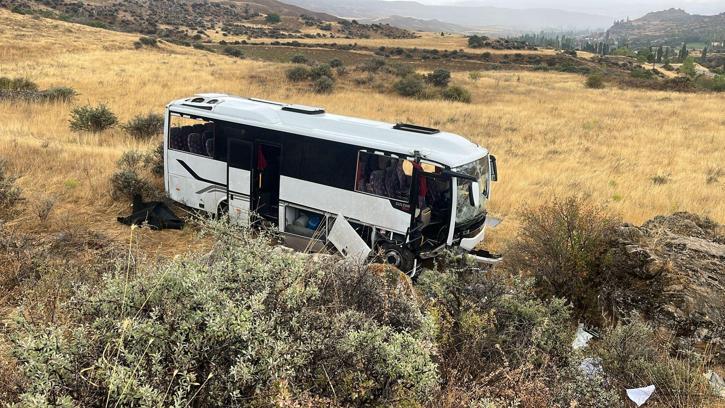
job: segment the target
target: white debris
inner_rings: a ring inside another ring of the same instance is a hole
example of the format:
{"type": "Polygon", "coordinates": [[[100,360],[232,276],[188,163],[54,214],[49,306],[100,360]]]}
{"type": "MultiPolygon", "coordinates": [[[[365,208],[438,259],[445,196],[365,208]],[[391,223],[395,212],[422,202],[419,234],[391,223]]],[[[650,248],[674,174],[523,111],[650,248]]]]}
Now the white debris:
{"type": "Polygon", "coordinates": [[[597,377],[603,376],[604,371],[602,366],[601,359],[597,358],[593,358],[589,357],[582,360],[579,366],[579,370],[589,379],[593,379],[597,377]]]}
{"type": "Polygon", "coordinates": [[[629,399],[633,401],[638,407],[642,406],[651,396],[655,390],[655,385],[651,385],[646,387],[633,389],[627,389],[626,392],[629,399]]]}
{"type": "Polygon", "coordinates": [[[580,349],[587,346],[588,342],[593,338],[593,335],[585,330],[583,324],[580,323],[577,329],[574,340],[571,347],[575,350],[580,349]]]}

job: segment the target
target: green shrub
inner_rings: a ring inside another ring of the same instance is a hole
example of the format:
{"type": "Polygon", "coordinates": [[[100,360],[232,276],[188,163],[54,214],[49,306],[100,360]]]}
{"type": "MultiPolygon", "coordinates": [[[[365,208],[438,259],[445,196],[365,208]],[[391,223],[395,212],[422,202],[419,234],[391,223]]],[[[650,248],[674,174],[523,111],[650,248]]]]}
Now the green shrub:
{"type": "Polygon", "coordinates": [[[695,68],[695,63],[694,58],[690,56],[685,59],[679,69],[680,71],[681,72],[688,76],[688,77],[693,78],[697,75],[697,72],[695,68]]]}
{"type": "Polygon", "coordinates": [[[588,74],[585,84],[587,88],[596,89],[601,89],[605,87],[604,80],[603,76],[598,73],[594,73],[589,75],[588,74]]]}
{"type": "MultiPolygon", "coordinates": [[[[158,153],[154,151],[147,155],[137,151],[133,150],[125,152],[117,162],[118,170],[111,175],[110,182],[110,187],[111,197],[116,200],[125,199],[132,199],[137,195],[146,198],[154,198],[160,195],[158,191],[152,184],[148,178],[143,175],[145,170],[151,168],[152,172],[158,164],[158,158],[153,156],[158,153]]],[[[161,169],[163,175],[163,164],[161,169]]]]}
{"type": "Polygon", "coordinates": [[[22,200],[22,191],[16,184],[17,178],[8,174],[8,163],[4,158],[0,158],[0,219],[6,220],[16,215],[17,206],[22,200]]]}
{"type": "Polygon", "coordinates": [[[647,69],[640,67],[636,67],[630,72],[630,76],[634,78],[643,79],[653,79],[655,76],[652,70],[647,69]]]}
{"type": "Polygon", "coordinates": [[[408,279],[392,268],[374,270],[304,257],[271,248],[272,237],[229,226],[221,221],[208,221],[204,231],[215,239],[214,251],[207,256],[188,256],[130,274],[124,267],[106,276],[98,289],[83,286],[62,309],[68,318],[50,325],[29,321],[19,312],[12,326],[14,353],[25,377],[21,399],[39,404],[86,406],[112,405],[125,406],[268,406],[280,401],[308,399],[322,405],[389,405],[407,401],[428,402],[438,387],[432,322],[423,314],[408,279]]]}
{"type": "Polygon", "coordinates": [[[268,24],[277,24],[281,22],[281,18],[279,14],[273,13],[269,13],[271,14],[266,15],[265,20],[268,24]]]}
{"type": "Polygon", "coordinates": [[[523,210],[521,214],[521,229],[514,241],[509,249],[508,265],[514,271],[520,271],[534,276],[538,292],[545,297],[555,296],[567,299],[572,302],[578,311],[596,322],[601,316],[597,303],[599,289],[606,279],[603,272],[607,264],[606,255],[609,249],[609,242],[619,224],[618,219],[608,214],[604,208],[579,197],[570,197],[563,200],[556,199],[540,206],[523,210]]]}
{"type": "Polygon", "coordinates": [[[441,93],[441,95],[444,99],[457,102],[470,103],[471,101],[471,93],[466,89],[460,86],[454,86],[456,85],[444,89],[441,93]]]}
{"type": "Polygon", "coordinates": [[[77,94],[73,88],[67,87],[53,87],[55,88],[50,88],[42,92],[43,97],[46,101],[53,102],[62,102],[66,103],[70,102],[74,99],[77,94]]]}
{"type": "Polygon", "coordinates": [[[420,96],[423,92],[425,88],[425,84],[423,80],[419,75],[414,74],[403,78],[394,83],[394,89],[399,95],[407,97],[415,97],[420,96]]]}
{"type": "Polygon", "coordinates": [[[725,75],[716,75],[715,77],[709,78],[705,76],[701,76],[697,78],[697,85],[702,89],[718,92],[725,92],[725,75]]]}
{"type": "Polygon", "coordinates": [[[310,70],[304,67],[295,67],[288,70],[286,74],[289,81],[296,82],[301,82],[307,80],[310,76],[310,70]]]}
{"type": "Polygon", "coordinates": [[[297,54],[293,56],[292,55],[291,61],[292,63],[299,64],[304,64],[308,62],[308,61],[307,57],[301,54],[297,54]]]}
{"type": "Polygon", "coordinates": [[[151,47],[158,47],[158,42],[156,38],[141,36],[138,41],[141,45],[151,47]]]}
{"type": "Polygon", "coordinates": [[[226,46],[223,50],[224,54],[234,57],[243,59],[245,57],[245,53],[240,49],[236,47],[232,46],[226,46]]]}
{"type": "Polygon", "coordinates": [[[451,79],[451,75],[449,71],[444,69],[435,69],[434,71],[426,76],[426,81],[437,87],[447,87],[451,79]]]}
{"type": "Polygon", "coordinates": [[[123,129],[132,136],[139,139],[149,139],[161,134],[164,129],[164,118],[161,114],[149,113],[145,115],[138,115],[123,125],[123,129]]]}
{"type": "Polygon", "coordinates": [[[328,63],[330,67],[335,68],[343,67],[344,65],[344,64],[340,59],[336,58],[330,60],[329,63],[328,63]]]}
{"type": "Polygon", "coordinates": [[[322,76],[314,81],[313,86],[313,90],[317,93],[327,94],[332,93],[334,89],[335,83],[333,79],[327,76],[322,76]]]}
{"type": "Polygon", "coordinates": [[[311,69],[309,75],[311,79],[316,80],[324,77],[333,78],[333,72],[330,65],[325,64],[321,64],[316,66],[311,69]]]}
{"type": "Polygon", "coordinates": [[[370,72],[375,73],[377,72],[386,65],[385,59],[381,58],[372,58],[374,59],[367,60],[358,66],[358,70],[365,72],[370,72]]]}
{"type": "Polygon", "coordinates": [[[38,87],[35,83],[28,79],[24,78],[16,78],[0,77],[0,91],[22,91],[33,92],[38,91],[38,87]]]}
{"type": "Polygon", "coordinates": [[[473,81],[477,81],[481,79],[482,77],[482,75],[480,71],[473,71],[469,73],[469,79],[471,79],[473,81]]]}
{"type": "Polygon", "coordinates": [[[113,127],[118,123],[117,118],[114,113],[110,111],[106,105],[102,104],[95,107],[88,105],[74,108],[71,112],[70,129],[77,132],[82,131],[97,133],[113,127]]]}

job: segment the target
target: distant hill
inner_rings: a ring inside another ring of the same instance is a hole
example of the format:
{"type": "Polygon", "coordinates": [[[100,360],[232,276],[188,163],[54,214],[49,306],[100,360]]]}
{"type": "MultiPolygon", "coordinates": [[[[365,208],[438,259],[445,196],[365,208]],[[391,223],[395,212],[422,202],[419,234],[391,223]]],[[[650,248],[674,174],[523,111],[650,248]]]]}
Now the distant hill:
{"type": "Polygon", "coordinates": [[[206,30],[221,30],[226,33],[254,37],[291,38],[302,37],[300,29],[319,27],[323,37],[340,37],[363,38],[376,37],[405,38],[414,36],[410,32],[390,26],[353,24],[327,13],[314,11],[275,0],[207,0],[203,1],[189,0],[91,0],[87,1],[67,0],[0,0],[0,6],[25,14],[34,14],[111,29],[177,38],[203,36],[206,30]],[[280,21],[268,22],[266,16],[277,15],[280,21]]]}
{"type": "Polygon", "coordinates": [[[697,42],[708,42],[715,41],[722,42],[725,38],[725,13],[710,16],[689,14],[681,9],[670,9],[662,11],[653,12],[635,20],[616,22],[607,32],[611,39],[625,40],[632,45],[636,46],[657,45],[668,45],[677,46],[684,42],[692,43],[697,42]]]}
{"type": "Polygon", "coordinates": [[[387,24],[404,29],[413,31],[426,32],[464,33],[473,31],[477,31],[472,28],[450,23],[444,22],[436,19],[428,20],[399,16],[395,15],[389,17],[373,19],[360,19],[359,22],[370,23],[387,24]]]}
{"type": "Polygon", "coordinates": [[[370,19],[389,18],[394,15],[424,20],[435,20],[483,31],[494,27],[496,31],[517,32],[525,32],[549,29],[596,29],[603,30],[611,25],[614,20],[612,17],[544,8],[515,9],[473,5],[427,5],[412,1],[354,0],[285,0],[286,2],[312,10],[327,13],[346,18],[370,19]]]}

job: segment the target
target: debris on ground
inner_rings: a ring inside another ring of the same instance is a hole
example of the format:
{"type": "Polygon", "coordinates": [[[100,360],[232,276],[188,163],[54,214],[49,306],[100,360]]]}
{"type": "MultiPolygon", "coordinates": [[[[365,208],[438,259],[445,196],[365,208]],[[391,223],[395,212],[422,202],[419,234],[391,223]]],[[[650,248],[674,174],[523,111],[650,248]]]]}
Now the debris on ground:
{"type": "Polygon", "coordinates": [[[118,222],[127,225],[147,225],[156,230],[167,229],[182,229],[184,225],[184,221],[177,217],[173,211],[163,202],[143,202],[139,196],[134,198],[132,214],[126,217],[118,217],[118,222]]]}

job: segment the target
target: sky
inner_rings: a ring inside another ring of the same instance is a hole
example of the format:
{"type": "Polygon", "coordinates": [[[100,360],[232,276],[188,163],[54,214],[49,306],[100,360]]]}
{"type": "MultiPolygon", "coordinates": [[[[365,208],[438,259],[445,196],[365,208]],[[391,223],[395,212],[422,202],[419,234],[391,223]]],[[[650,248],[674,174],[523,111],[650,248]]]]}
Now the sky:
{"type": "Polygon", "coordinates": [[[493,6],[507,8],[550,8],[609,16],[619,19],[629,17],[633,19],[640,17],[650,11],[657,11],[672,8],[680,8],[690,13],[711,15],[725,12],[725,0],[414,0],[426,4],[439,4],[452,5],[459,4],[493,6]]]}

